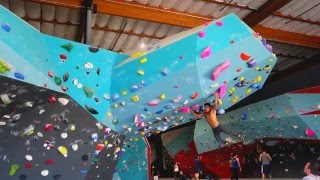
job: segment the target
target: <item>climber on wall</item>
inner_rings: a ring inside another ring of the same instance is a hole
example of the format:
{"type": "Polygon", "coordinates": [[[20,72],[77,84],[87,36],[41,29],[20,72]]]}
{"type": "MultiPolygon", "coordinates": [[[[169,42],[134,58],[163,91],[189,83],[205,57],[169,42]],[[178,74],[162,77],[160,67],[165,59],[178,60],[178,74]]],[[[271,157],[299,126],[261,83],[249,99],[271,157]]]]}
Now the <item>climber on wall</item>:
{"type": "Polygon", "coordinates": [[[218,105],[219,94],[218,93],[214,93],[215,97],[214,105],[212,105],[209,103],[205,103],[204,106],[204,112],[202,113],[195,113],[192,109],[191,112],[196,118],[200,118],[204,117],[213,129],[214,136],[219,143],[222,144],[226,144],[226,141],[222,140],[220,134],[222,132],[229,135],[232,134],[232,135],[237,137],[242,140],[244,140],[243,136],[240,136],[242,135],[235,133],[237,132],[227,130],[221,126],[217,118],[216,113],[216,112],[218,105]]]}

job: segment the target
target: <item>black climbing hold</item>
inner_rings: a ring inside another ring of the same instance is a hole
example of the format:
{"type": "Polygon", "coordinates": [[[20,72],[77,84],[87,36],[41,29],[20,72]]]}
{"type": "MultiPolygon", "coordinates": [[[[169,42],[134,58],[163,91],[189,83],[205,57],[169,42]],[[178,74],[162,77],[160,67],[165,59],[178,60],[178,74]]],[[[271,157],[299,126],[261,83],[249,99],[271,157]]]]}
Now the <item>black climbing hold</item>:
{"type": "Polygon", "coordinates": [[[61,175],[54,175],[52,176],[53,178],[54,179],[56,180],[59,179],[63,176],[61,175]]]}
{"type": "Polygon", "coordinates": [[[94,100],[95,102],[99,102],[99,98],[95,97],[94,100]]]}
{"type": "Polygon", "coordinates": [[[99,48],[95,47],[89,47],[89,51],[93,53],[95,53],[99,51],[99,48]]]}
{"type": "Polygon", "coordinates": [[[87,75],[91,74],[89,73],[91,72],[86,72],[87,75]]]}
{"type": "Polygon", "coordinates": [[[239,77],[235,77],[234,80],[237,80],[238,78],[239,77]]]}
{"type": "Polygon", "coordinates": [[[98,68],[97,71],[96,71],[99,76],[100,74],[100,68],[98,68]]]}
{"type": "Polygon", "coordinates": [[[63,81],[66,82],[69,78],[69,73],[65,73],[63,76],[63,81]]]}
{"type": "Polygon", "coordinates": [[[87,155],[83,155],[82,158],[83,161],[87,161],[89,158],[89,156],[87,155]]]}
{"type": "Polygon", "coordinates": [[[54,128],[55,131],[60,131],[60,126],[59,125],[55,125],[54,128]]]}
{"type": "Polygon", "coordinates": [[[85,105],[85,108],[92,114],[98,114],[98,111],[91,107],[87,105],[85,105]]]}
{"type": "Polygon", "coordinates": [[[19,176],[19,179],[22,180],[26,180],[27,178],[28,177],[24,174],[23,174],[19,176]]]}
{"type": "Polygon", "coordinates": [[[69,120],[65,118],[63,119],[63,123],[68,124],[69,124],[69,120]]]}
{"type": "Polygon", "coordinates": [[[77,67],[75,68],[79,70],[81,68],[79,66],[75,66],[77,67]]]}

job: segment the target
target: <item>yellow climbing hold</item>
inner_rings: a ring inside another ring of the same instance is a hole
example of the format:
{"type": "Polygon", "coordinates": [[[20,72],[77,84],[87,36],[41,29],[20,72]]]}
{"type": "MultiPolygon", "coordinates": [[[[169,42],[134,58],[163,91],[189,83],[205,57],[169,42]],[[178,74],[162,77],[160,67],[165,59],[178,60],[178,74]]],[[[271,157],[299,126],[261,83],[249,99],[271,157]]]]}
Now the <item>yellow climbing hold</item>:
{"type": "Polygon", "coordinates": [[[137,51],[139,52],[136,52],[130,55],[132,56],[129,57],[133,58],[136,58],[147,54],[147,52],[143,52],[137,51]]]}
{"type": "Polygon", "coordinates": [[[240,81],[244,81],[245,79],[246,78],[242,77],[241,76],[240,81]]]}
{"type": "Polygon", "coordinates": [[[136,95],[132,97],[132,99],[134,102],[138,102],[139,101],[139,97],[136,95]]]}
{"type": "Polygon", "coordinates": [[[165,97],[165,94],[161,94],[160,97],[161,100],[165,99],[166,95],[165,97]]]}
{"type": "Polygon", "coordinates": [[[251,92],[251,88],[249,88],[246,90],[246,94],[250,94],[251,92]]]}
{"type": "Polygon", "coordinates": [[[273,62],[274,60],[273,59],[269,59],[269,62],[273,62]]]}
{"type": "Polygon", "coordinates": [[[134,141],[139,141],[139,138],[136,137],[135,139],[134,137],[134,141]]]}
{"type": "Polygon", "coordinates": [[[111,117],[113,115],[109,112],[107,112],[107,117],[111,117]]]}
{"type": "Polygon", "coordinates": [[[145,132],[144,133],[143,131],[139,133],[143,136],[145,135],[145,132]]]}
{"type": "Polygon", "coordinates": [[[118,104],[116,102],[114,105],[114,108],[118,108],[118,104]]]}
{"type": "Polygon", "coordinates": [[[106,141],[105,139],[104,144],[107,145],[108,143],[107,139],[106,141]]]}
{"type": "Polygon", "coordinates": [[[123,89],[122,94],[124,97],[127,93],[127,91],[125,90],[124,91],[123,89]]]}
{"type": "Polygon", "coordinates": [[[256,71],[259,71],[260,69],[259,65],[258,67],[257,65],[255,68],[256,71]]]}
{"type": "Polygon", "coordinates": [[[71,125],[70,130],[73,131],[76,129],[75,126],[76,125],[71,125]]]}
{"type": "Polygon", "coordinates": [[[223,103],[224,102],[220,99],[218,99],[218,104],[220,107],[223,103]]]}
{"type": "Polygon", "coordinates": [[[228,94],[233,94],[235,92],[236,88],[234,87],[232,87],[228,92],[230,93],[228,94]]]}
{"type": "Polygon", "coordinates": [[[239,99],[238,96],[235,96],[231,101],[232,103],[236,103],[238,100],[239,99]]]}
{"type": "Polygon", "coordinates": [[[139,69],[137,72],[139,75],[143,76],[144,75],[144,71],[139,69]]]}
{"type": "Polygon", "coordinates": [[[260,76],[257,77],[257,82],[260,82],[262,79],[262,77],[260,76]]]}
{"type": "Polygon", "coordinates": [[[59,146],[58,149],[59,152],[65,157],[69,156],[67,155],[68,151],[67,151],[66,147],[62,146],[59,146]]]}
{"type": "Polygon", "coordinates": [[[140,64],[143,64],[147,62],[147,58],[144,58],[140,60],[140,64]]]}

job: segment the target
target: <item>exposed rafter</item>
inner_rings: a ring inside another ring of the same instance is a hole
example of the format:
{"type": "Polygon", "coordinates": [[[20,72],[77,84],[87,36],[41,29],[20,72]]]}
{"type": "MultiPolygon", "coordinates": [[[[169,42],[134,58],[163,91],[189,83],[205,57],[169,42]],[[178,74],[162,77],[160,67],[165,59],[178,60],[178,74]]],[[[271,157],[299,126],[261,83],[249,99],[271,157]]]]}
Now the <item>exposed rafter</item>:
{"type": "MultiPolygon", "coordinates": [[[[210,20],[210,17],[206,17],[179,12],[171,10],[167,10],[162,8],[154,7],[149,6],[136,3],[128,2],[117,0],[94,0],[93,3],[97,5],[97,12],[99,13],[112,14],[110,15],[120,16],[154,22],[168,24],[185,27],[195,27],[202,24],[210,20]]],[[[275,30],[270,28],[267,28],[260,26],[252,28],[257,32],[267,39],[275,41],[304,46],[317,48],[320,49],[320,37],[312,36],[279,30],[275,30]]],[[[66,7],[81,8],[81,0],[71,0],[67,1],[61,0],[30,0],[30,1],[62,6],[66,7]]]]}
{"type": "Polygon", "coordinates": [[[254,11],[244,18],[243,21],[250,26],[253,27],[257,25],[268,17],[274,13],[279,10],[287,4],[291,2],[293,0],[269,0],[258,9],[260,10],[254,11]]]}

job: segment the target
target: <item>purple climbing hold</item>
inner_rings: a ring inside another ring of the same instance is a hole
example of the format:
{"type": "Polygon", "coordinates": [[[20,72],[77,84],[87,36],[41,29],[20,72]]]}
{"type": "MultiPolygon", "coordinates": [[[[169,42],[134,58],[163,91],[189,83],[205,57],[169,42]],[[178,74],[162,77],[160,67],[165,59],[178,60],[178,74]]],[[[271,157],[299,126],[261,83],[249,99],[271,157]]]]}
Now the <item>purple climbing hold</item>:
{"type": "Polygon", "coordinates": [[[254,58],[252,59],[251,59],[248,61],[247,62],[248,67],[251,68],[255,67],[257,64],[256,60],[254,58]]]}

